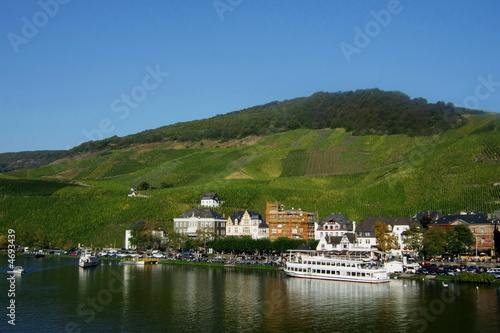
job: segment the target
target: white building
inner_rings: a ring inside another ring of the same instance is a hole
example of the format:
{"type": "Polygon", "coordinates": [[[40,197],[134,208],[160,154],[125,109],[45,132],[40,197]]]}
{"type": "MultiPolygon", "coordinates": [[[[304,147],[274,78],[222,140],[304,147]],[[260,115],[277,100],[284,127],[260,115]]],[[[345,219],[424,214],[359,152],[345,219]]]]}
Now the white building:
{"type": "Polygon", "coordinates": [[[192,209],[173,219],[174,221],[174,232],[186,235],[189,237],[196,237],[204,235],[207,235],[209,239],[220,237],[224,237],[226,233],[226,219],[221,215],[208,208],[203,208],[201,209],[192,209]]]}
{"type": "Polygon", "coordinates": [[[345,233],[341,236],[332,236],[328,235],[323,237],[318,244],[316,250],[321,251],[330,251],[334,250],[343,251],[356,249],[356,242],[354,233],[345,233]]]}
{"type": "Polygon", "coordinates": [[[355,233],[355,222],[351,222],[344,214],[330,214],[319,222],[315,223],[315,239],[320,241],[327,236],[342,236],[347,233],[355,233]]]}
{"type": "Polygon", "coordinates": [[[398,243],[398,249],[390,251],[392,255],[402,255],[403,251],[406,246],[404,239],[405,231],[409,230],[412,223],[414,223],[411,218],[407,217],[369,217],[362,222],[356,229],[356,236],[357,246],[361,248],[371,249],[373,247],[377,247],[377,242],[375,236],[375,222],[382,222],[388,225],[389,231],[396,236],[398,243]]]}
{"type": "Polygon", "coordinates": [[[221,203],[221,202],[216,192],[207,192],[205,193],[204,193],[201,200],[200,205],[204,207],[219,207],[221,203]]]}
{"type": "Polygon", "coordinates": [[[262,217],[258,212],[245,210],[246,211],[239,211],[237,212],[227,219],[226,228],[226,236],[249,236],[255,239],[264,238],[268,238],[268,228],[267,224],[263,221],[262,217]]]}
{"type": "MultiPolygon", "coordinates": [[[[147,223],[143,221],[144,222],[139,222],[126,229],[125,234],[125,239],[124,248],[127,249],[136,249],[136,246],[131,244],[132,232],[133,230],[137,228],[142,227],[147,223]]],[[[158,239],[160,239],[160,244],[162,239],[163,240],[164,236],[164,232],[162,231],[151,231],[154,236],[158,239]]]]}

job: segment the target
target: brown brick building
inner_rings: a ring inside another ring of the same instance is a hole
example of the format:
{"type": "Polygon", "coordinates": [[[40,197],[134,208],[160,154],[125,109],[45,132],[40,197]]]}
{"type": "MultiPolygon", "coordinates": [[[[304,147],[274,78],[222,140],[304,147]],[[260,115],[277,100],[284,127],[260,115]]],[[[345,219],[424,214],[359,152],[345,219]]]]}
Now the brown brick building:
{"type": "Polygon", "coordinates": [[[314,223],[316,220],[316,215],[313,213],[303,211],[299,209],[284,210],[284,206],[279,203],[270,203],[268,202],[266,206],[266,222],[269,228],[268,232],[270,240],[274,240],[280,237],[285,237],[295,239],[314,240],[314,223]]]}
{"type": "Polygon", "coordinates": [[[489,255],[494,255],[495,251],[495,244],[494,235],[495,225],[486,215],[479,213],[475,214],[461,214],[444,216],[429,225],[429,228],[434,227],[440,227],[445,229],[452,228],[459,224],[467,224],[471,230],[476,241],[476,245],[472,246],[475,251],[476,247],[479,253],[483,252],[489,255]]]}

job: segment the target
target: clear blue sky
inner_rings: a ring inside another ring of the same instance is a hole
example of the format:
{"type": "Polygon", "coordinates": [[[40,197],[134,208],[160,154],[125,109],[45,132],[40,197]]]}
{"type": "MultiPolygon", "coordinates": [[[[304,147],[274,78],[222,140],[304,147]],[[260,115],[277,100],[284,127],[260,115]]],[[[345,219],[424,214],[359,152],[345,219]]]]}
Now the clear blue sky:
{"type": "Polygon", "coordinates": [[[105,1],[51,0],[27,1],[1,1],[0,6],[0,152],[71,148],[84,141],[117,135],[122,136],[173,123],[205,118],[272,101],[308,96],[317,91],[331,92],[372,88],[401,91],[413,98],[424,97],[430,102],[443,101],[490,111],[500,112],[500,0],[471,1],[465,0],[300,1],[296,0],[183,0],[105,1]]]}

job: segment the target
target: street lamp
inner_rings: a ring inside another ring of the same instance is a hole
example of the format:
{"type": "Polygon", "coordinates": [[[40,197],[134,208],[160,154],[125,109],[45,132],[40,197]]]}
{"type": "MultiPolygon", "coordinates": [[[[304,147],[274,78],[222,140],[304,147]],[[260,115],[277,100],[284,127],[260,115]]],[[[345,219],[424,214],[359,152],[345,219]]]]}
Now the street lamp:
{"type": "Polygon", "coordinates": [[[478,236],[474,237],[476,238],[476,262],[478,258],[478,236]]]}

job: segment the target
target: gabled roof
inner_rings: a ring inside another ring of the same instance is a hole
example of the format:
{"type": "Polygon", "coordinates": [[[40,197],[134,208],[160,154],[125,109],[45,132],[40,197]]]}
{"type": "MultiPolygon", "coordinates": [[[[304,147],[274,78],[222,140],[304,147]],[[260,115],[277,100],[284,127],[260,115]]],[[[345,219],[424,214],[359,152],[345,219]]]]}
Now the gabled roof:
{"type": "Polygon", "coordinates": [[[326,242],[329,244],[336,245],[340,244],[343,238],[346,237],[350,243],[354,243],[355,241],[355,235],[352,233],[347,233],[342,236],[325,236],[326,242]]]}
{"type": "Polygon", "coordinates": [[[218,196],[216,192],[205,192],[202,197],[202,200],[219,200],[218,196]]]}
{"type": "Polygon", "coordinates": [[[347,233],[343,235],[346,237],[347,237],[350,243],[354,243],[356,238],[354,233],[347,233]]]}
{"type": "Polygon", "coordinates": [[[262,228],[263,229],[268,228],[268,226],[266,222],[262,221],[259,225],[258,228],[262,228]]]}
{"type": "Polygon", "coordinates": [[[414,217],[414,219],[419,220],[421,219],[425,216],[429,217],[430,219],[434,221],[444,216],[443,212],[442,211],[434,210],[429,210],[427,211],[418,211],[418,212],[414,217]]]}
{"type": "Polygon", "coordinates": [[[321,220],[319,223],[329,222],[330,221],[334,221],[340,224],[347,223],[347,224],[352,223],[344,214],[330,214],[321,220]]]}
{"type": "Polygon", "coordinates": [[[202,208],[200,209],[192,209],[180,215],[178,218],[188,218],[192,217],[201,218],[210,218],[221,219],[225,219],[223,216],[210,209],[206,208],[202,208]]]}
{"type": "Polygon", "coordinates": [[[340,231],[341,230],[345,230],[352,231],[353,229],[353,222],[348,219],[344,214],[331,214],[321,220],[318,224],[318,228],[321,229],[324,224],[328,222],[336,222],[341,225],[340,231]]]}
{"type": "MultiPolygon", "coordinates": [[[[392,226],[393,227],[397,225],[412,225],[412,220],[408,217],[369,217],[364,220],[356,229],[356,233],[362,233],[370,232],[371,236],[374,236],[375,226],[375,222],[382,222],[392,226]]],[[[365,236],[365,234],[362,235],[365,236]]]]}
{"type": "Polygon", "coordinates": [[[325,236],[325,239],[328,244],[336,245],[340,244],[341,238],[342,240],[342,236],[325,236]]]}
{"type": "Polygon", "coordinates": [[[430,224],[433,225],[447,225],[457,220],[462,221],[467,224],[492,224],[492,223],[487,217],[485,214],[477,213],[479,214],[455,215],[450,215],[444,216],[432,223],[430,224]]]}
{"type": "MultiPolygon", "coordinates": [[[[237,211],[237,212],[233,214],[231,218],[234,222],[237,218],[240,222],[243,216],[246,211],[237,211]]],[[[252,219],[254,219],[263,220],[261,215],[258,212],[254,211],[248,211],[248,213],[252,219]]]]}

